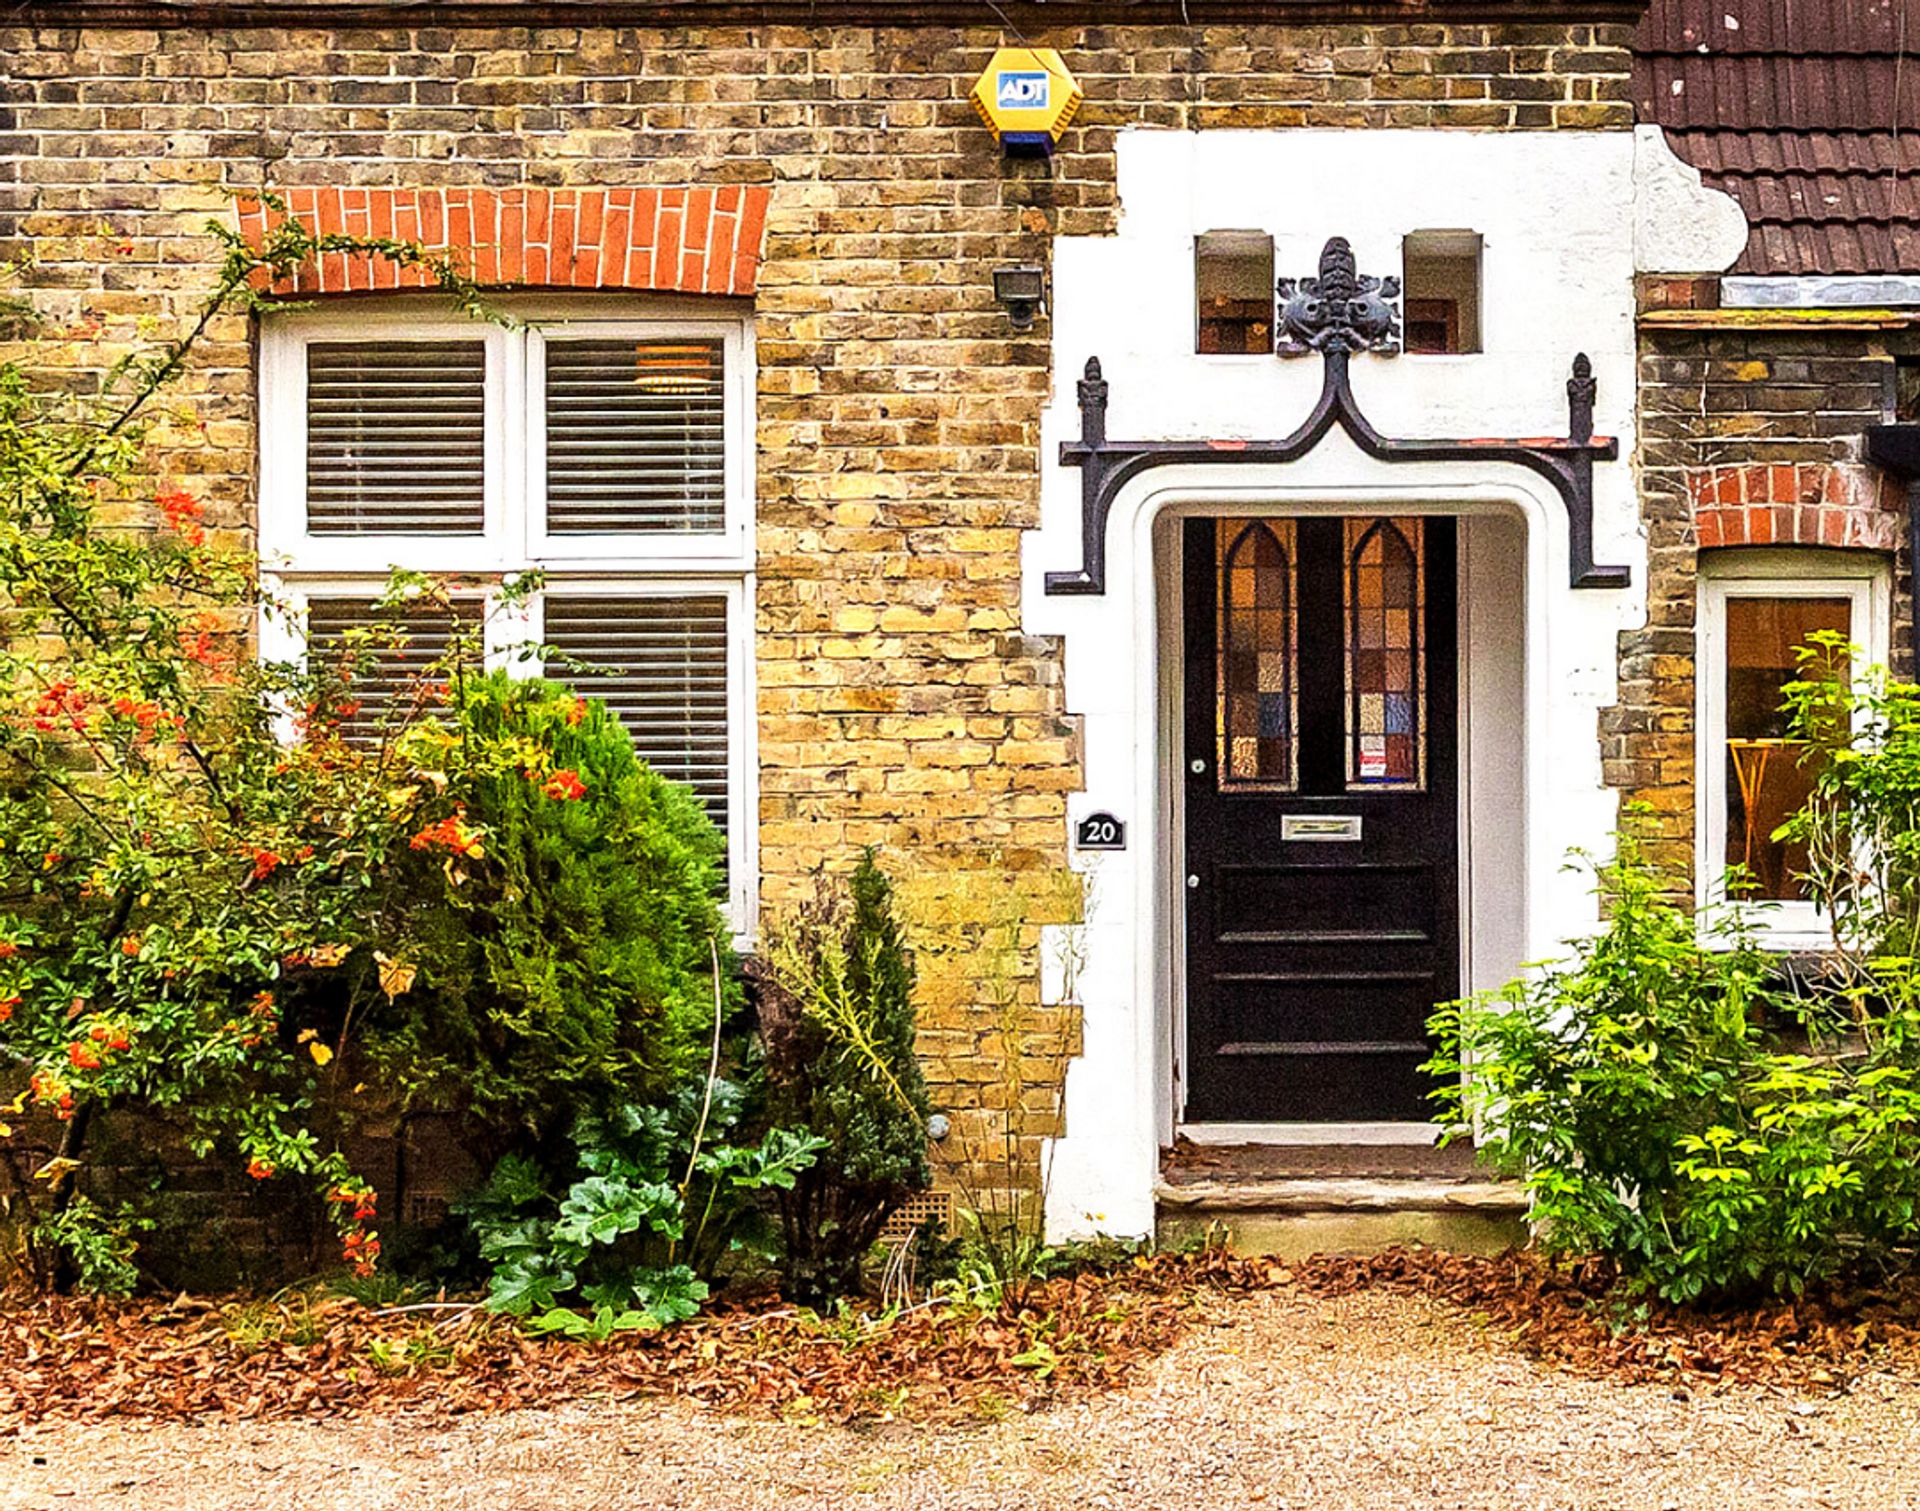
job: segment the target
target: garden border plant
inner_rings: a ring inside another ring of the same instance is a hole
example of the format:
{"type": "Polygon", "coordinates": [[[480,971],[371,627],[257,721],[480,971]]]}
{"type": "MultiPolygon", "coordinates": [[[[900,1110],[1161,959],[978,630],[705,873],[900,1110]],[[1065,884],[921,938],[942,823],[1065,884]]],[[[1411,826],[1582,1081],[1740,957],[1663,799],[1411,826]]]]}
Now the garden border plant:
{"type": "Polygon", "coordinates": [[[1598,935],[1574,943],[1571,960],[1543,967],[1494,994],[1441,1008],[1431,1024],[1443,1047],[1429,1067],[1454,1138],[1472,1134],[1497,1170],[1526,1182],[1541,1245],[1555,1255],[1603,1254],[1631,1285],[1676,1302],[1744,1302],[1827,1284],[1865,1283],[1913,1267],[1920,1244],[1920,713],[1920,689],[1874,672],[1858,682],[1840,673],[1860,655],[1835,637],[1818,637],[1784,694],[1794,740],[1817,768],[1812,799],[1778,834],[1808,844],[1807,890],[1833,918],[1834,942],[1815,971],[1788,974],[1753,934],[1757,905],[1743,903],[1699,918],[1671,902],[1672,882],[1644,860],[1629,813],[1613,858],[1595,867],[1605,920],[1598,935]]]}
{"type": "MultiPolygon", "coordinates": [[[[185,335],[122,360],[91,399],[38,390],[17,364],[0,369],[0,999],[0,1069],[18,1093],[0,1136],[0,1173],[36,1281],[122,1291],[136,1281],[141,1216],[91,1164],[99,1116],[126,1111],[174,1128],[193,1155],[227,1157],[258,1181],[301,1180],[323,1197],[353,1267],[370,1272],[380,1251],[374,1193],[341,1152],[353,1100],[348,1064],[404,1107],[446,1109],[498,1131],[503,1147],[541,1148],[565,1138],[546,1093],[587,1073],[590,1111],[667,1097],[700,1069],[707,1025],[732,1013],[738,994],[713,987],[725,938],[712,885],[719,844],[695,800],[644,771],[603,711],[555,688],[475,675],[477,646],[458,637],[371,746],[345,741],[355,655],[379,650],[369,637],[331,664],[275,665],[247,653],[257,615],[273,612],[250,557],[217,546],[201,500],[150,472],[146,419],[218,320],[268,309],[266,290],[318,255],[370,255],[422,270],[456,306],[489,317],[459,265],[395,240],[312,233],[265,195],[276,215],[259,242],[211,222],[224,255],[211,292],[185,335]]],[[[411,615],[449,609],[449,584],[401,575],[387,605],[411,615]]]]}

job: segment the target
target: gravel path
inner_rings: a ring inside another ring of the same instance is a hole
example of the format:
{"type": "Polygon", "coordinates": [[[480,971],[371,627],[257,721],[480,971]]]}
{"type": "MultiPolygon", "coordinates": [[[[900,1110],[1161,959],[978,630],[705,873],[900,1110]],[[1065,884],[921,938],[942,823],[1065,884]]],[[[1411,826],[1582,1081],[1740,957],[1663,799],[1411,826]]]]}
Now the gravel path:
{"type": "Polygon", "coordinates": [[[372,1511],[556,1511],[560,1508],[724,1508],[729,1511],[895,1508],[934,1511],[1093,1508],[1393,1508],[1664,1508],[1905,1507],[1920,1505],[1920,1392],[1908,1380],[1869,1374],[1844,1394],[1793,1395],[1761,1388],[1626,1387],[1554,1373],[1520,1359],[1458,1314],[1406,1297],[1366,1294],[1327,1301],[1264,1292],[1219,1303],[1212,1326],[1201,1328],[1111,1397],[964,1430],[889,1423],[858,1432],[793,1418],[779,1423],[722,1415],[682,1402],[646,1402],[451,1418],[383,1416],[344,1423],[31,1427],[0,1443],[0,1511],[101,1507],[209,1511],[372,1511]]]}

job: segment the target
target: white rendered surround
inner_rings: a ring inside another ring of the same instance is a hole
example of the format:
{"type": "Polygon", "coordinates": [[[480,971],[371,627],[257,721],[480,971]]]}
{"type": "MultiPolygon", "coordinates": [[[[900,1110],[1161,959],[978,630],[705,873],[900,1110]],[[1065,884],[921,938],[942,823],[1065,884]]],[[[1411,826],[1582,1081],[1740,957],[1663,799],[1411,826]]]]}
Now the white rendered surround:
{"type": "Polygon", "coordinates": [[[1702,217],[1725,227],[1726,197],[1676,183],[1663,140],[1642,134],[1288,130],[1265,132],[1122,132],[1119,144],[1120,229],[1116,237],[1059,240],[1052,265],[1054,394],[1043,421],[1042,527],[1025,537],[1023,615],[1028,631],[1064,636],[1067,708],[1084,719],[1086,789],[1070,799],[1071,818],[1106,809],[1128,823],[1128,849],[1076,861],[1094,877],[1077,987],[1084,1009],[1084,1053],[1068,1070],[1065,1135],[1052,1146],[1048,1228],[1057,1237],[1151,1232],[1157,1152],[1176,1127],[1174,1061],[1180,1028],[1184,889],[1175,767],[1180,758],[1177,518],[1190,513],[1427,512],[1462,516],[1463,985],[1487,989],[1596,922],[1585,879],[1561,870],[1568,849],[1603,847],[1614,823],[1616,798],[1601,782],[1596,717],[1616,697],[1616,635],[1644,622],[1645,553],[1633,485],[1634,271],[1739,252],[1699,233],[1702,217]],[[1107,433],[1113,439],[1282,439],[1307,415],[1321,388],[1322,359],[1194,354],[1193,237],[1215,229],[1271,232],[1279,276],[1311,276],[1328,237],[1347,236],[1362,274],[1398,275],[1406,232],[1469,229],[1483,236],[1482,354],[1353,358],[1354,394],[1377,430],[1394,437],[1527,437],[1565,434],[1567,372],[1577,350],[1590,354],[1599,386],[1594,430],[1621,439],[1621,460],[1595,465],[1595,561],[1633,568],[1628,590],[1569,590],[1565,505],[1546,481],[1510,463],[1380,463],[1337,432],[1294,464],[1163,467],[1133,479],[1116,502],[1107,529],[1106,594],[1046,597],[1043,573],[1080,566],[1080,472],[1057,462],[1059,443],[1080,433],[1075,384],[1089,355],[1100,357],[1111,391],[1107,433]],[[1661,186],[1654,206],[1635,190],[1652,176],[1661,186]]]}

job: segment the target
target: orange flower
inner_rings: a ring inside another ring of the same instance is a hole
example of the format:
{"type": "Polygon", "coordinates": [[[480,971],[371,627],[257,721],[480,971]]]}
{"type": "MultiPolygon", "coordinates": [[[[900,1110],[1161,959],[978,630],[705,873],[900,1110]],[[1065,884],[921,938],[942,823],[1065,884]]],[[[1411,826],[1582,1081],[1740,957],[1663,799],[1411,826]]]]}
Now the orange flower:
{"type": "Polygon", "coordinates": [[[587,711],[587,703],[583,700],[575,697],[568,707],[565,716],[566,723],[571,727],[576,726],[581,722],[587,711]]]}
{"type": "Polygon", "coordinates": [[[12,958],[19,953],[19,946],[15,942],[0,940],[0,959],[12,958]]]}
{"type": "Polygon", "coordinates": [[[585,795],[587,789],[576,771],[569,769],[562,769],[554,772],[541,789],[544,795],[553,799],[567,801],[579,799],[585,795]]]}
{"type": "Polygon", "coordinates": [[[121,948],[124,955],[131,957],[139,954],[142,944],[141,937],[131,934],[123,937],[121,944],[121,948]]]}
{"type": "Polygon", "coordinates": [[[265,881],[281,863],[281,858],[277,853],[270,850],[261,849],[255,851],[253,859],[253,878],[258,881],[265,881]]]}
{"type": "Polygon", "coordinates": [[[100,1068],[102,1061],[85,1042],[75,1042],[68,1045],[68,1057],[73,1067],[84,1070],[100,1068]]]}
{"type": "Polygon", "coordinates": [[[410,847],[415,850],[426,850],[439,847],[463,856],[478,857],[484,853],[481,835],[467,826],[464,821],[464,808],[458,808],[453,815],[425,827],[411,838],[410,847]]]}
{"type": "Polygon", "coordinates": [[[269,1178],[275,1174],[275,1166],[270,1162],[257,1156],[251,1159],[247,1168],[247,1173],[256,1180],[269,1178]]]}
{"type": "Polygon", "coordinates": [[[18,993],[0,1000],[0,1024],[10,1020],[16,1009],[22,1002],[22,998],[18,993]]]}

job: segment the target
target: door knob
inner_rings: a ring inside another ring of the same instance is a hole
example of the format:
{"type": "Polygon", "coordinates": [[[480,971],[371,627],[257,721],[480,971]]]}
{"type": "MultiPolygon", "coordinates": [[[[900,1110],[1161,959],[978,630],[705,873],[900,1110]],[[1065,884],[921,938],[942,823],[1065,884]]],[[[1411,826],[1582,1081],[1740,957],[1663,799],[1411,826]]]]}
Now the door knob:
{"type": "Polygon", "coordinates": [[[1186,882],[1188,889],[1197,889],[1200,884],[1200,877],[1196,874],[1189,874],[1186,882]]]}
{"type": "Polygon", "coordinates": [[[1190,762],[1190,769],[1193,774],[1204,774],[1206,770],[1206,760],[1197,758],[1190,762]]]}

